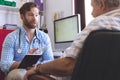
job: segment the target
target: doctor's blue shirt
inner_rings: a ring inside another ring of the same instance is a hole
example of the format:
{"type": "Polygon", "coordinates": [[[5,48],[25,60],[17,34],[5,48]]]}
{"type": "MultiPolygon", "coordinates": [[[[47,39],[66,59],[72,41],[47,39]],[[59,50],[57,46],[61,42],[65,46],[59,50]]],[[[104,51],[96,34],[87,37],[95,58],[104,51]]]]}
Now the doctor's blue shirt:
{"type": "Polygon", "coordinates": [[[0,65],[2,71],[7,72],[8,72],[11,66],[14,62],[18,61],[18,62],[22,60],[27,53],[28,53],[30,49],[34,48],[38,48],[38,50],[34,53],[39,54],[44,46],[45,47],[46,47],[44,52],[42,56],[39,60],[38,63],[42,62],[46,62],[50,61],[54,59],[52,50],[50,38],[49,38],[48,34],[44,33],[45,32],[38,30],[40,29],[36,29],[36,32],[34,37],[31,43],[29,42],[26,31],[25,30],[22,26],[21,28],[16,30],[12,32],[7,35],[2,46],[1,64],[0,65]],[[21,51],[21,53],[18,52],[18,49],[22,50],[21,51]]]}

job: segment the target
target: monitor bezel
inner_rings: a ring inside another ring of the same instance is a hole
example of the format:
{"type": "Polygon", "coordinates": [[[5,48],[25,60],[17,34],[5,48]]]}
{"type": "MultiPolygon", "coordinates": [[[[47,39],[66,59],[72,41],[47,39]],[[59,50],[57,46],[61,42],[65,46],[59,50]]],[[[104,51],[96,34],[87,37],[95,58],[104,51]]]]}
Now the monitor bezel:
{"type": "Polygon", "coordinates": [[[66,42],[70,43],[68,42],[73,42],[73,40],[67,41],[63,41],[57,42],[56,39],[56,30],[55,32],[56,29],[55,24],[58,20],[59,21],[67,19],[74,17],[77,17],[77,27],[78,25],[77,29],[77,33],[79,33],[81,31],[80,22],[80,14],[74,14],[76,15],[69,16],[55,20],[54,21],[54,40],[55,44],[64,43],[68,43],[66,42]]]}

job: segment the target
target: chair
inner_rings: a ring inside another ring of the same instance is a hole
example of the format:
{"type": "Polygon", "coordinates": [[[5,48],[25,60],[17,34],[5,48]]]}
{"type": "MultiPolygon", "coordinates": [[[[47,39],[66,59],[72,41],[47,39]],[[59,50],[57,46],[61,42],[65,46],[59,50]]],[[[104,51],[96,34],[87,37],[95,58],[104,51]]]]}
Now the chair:
{"type": "Polygon", "coordinates": [[[4,40],[8,33],[12,32],[13,30],[0,29],[0,55],[1,57],[2,45],[4,40]]]}
{"type": "Polygon", "coordinates": [[[91,32],[85,41],[85,42],[83,46],[82,50],[78,55],[76,64],[72,75],[72,79],[70,80],[120,80],[120,31],[110,30],[98,30],[91,32]]]}
{"type": "MultiPolygon", "coordinates": [[[[14,30],[10,30],[0,29],[0,56],[1,58],[2,45],[5,38],[7,34],[13,31],[14,30]]],[[[5,75],[1,70],[0,68],[0,80],[4,80],[5,76],[5,75]]]]}

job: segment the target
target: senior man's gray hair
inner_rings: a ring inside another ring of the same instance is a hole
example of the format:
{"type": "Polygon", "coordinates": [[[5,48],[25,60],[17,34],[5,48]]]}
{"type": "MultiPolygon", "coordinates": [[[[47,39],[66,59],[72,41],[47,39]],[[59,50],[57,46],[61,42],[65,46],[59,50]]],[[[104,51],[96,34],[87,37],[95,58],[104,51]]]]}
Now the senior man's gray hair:
{"type": "MultiPolygon", "coordinates": [[[[120,0],[103,0],[105,4],[107,7],[111,8],[115,8],[120,6],[120,0]]],[[[100,5],[102,1],[102,0],[93,0],[96,4],[100,5]]]]}

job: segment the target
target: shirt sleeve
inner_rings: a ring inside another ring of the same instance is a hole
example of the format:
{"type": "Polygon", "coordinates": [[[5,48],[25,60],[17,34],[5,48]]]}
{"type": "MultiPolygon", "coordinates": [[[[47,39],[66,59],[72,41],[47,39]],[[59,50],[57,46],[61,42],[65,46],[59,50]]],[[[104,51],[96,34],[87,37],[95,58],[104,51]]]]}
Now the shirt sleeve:
{"type": "Polygon", "coordinates": [[[13,38],[12,36],[8,34],[5,39],[3,43],[1,57],[1,65],[0,63],[1,67],[0,65],[2,71],[4,72],[8,72],[10,68],[14,61],[13,60],[14,56],[14,52],[13,45],[15,38],[14,40],[14,36],[13,38]]]}
{"type": "Polygon", "coordinates": [[[62,57],[69,57],[76,58],[76,57],[78,53],[81,49],[83,45],[84,41],[88,35],[91,30],[87,28],[86,28],[78,34],[76,38],[71,45],[71,46],[66,49],[63,54],[62,57]]]}
{"type": "Polygon", "coordinates": [[[43,54],[43,63],[48,62],[54,60],[53,51],[52,52],[51,42],[49,37],[46,33],[45,36],[47,37],[44,37],[44,41],[43,41],[45,44],[46,49],[45,50],[43,54]]]}

